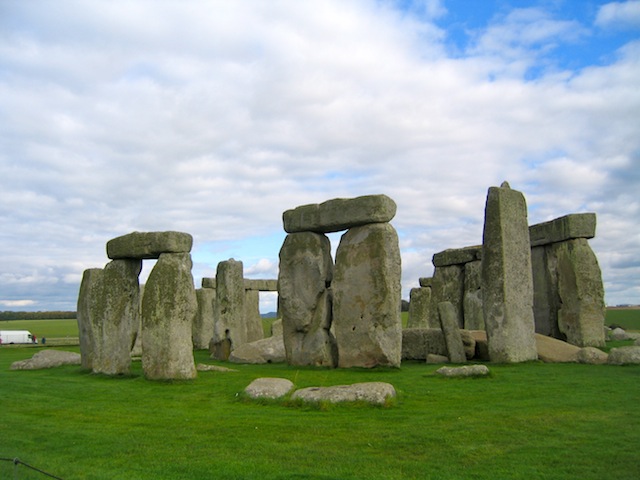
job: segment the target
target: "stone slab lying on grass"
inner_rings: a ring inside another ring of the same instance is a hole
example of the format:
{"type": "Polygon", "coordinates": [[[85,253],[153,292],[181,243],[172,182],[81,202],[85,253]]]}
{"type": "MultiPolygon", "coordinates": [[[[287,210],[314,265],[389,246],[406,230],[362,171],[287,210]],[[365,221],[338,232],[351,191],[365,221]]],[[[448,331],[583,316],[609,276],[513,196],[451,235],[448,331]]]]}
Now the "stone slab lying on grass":
{"type": "Polygon", "coordinates": [[[225,367],[218,366],[199,363],[195,366],[198,371],[206,371],[229,372],[238,372],[238,370],[225,367]]]}
{"type": "Polygon", "coordinates": [[[610,340],[615,341],[622,341],[627,340],[630,338],[626,331],[623,329],[618,327],[610,331],[608,336],[610,340]]]}
{"type": "Polygon", "coordinates": [[[426,363],[430,364],[434,364],[449,363],[449,358],[446,356],[437,354],[429,353],[428,355],[427,353],[426,363]]]}
{"type": "Polygon", "coordinates": [[[484,365],[465,365],[467,366],[455,367],[442,367],[438,369],[435,373],[442,376],[447,377],[474,377],[487,376],[490,372],[488,368],[484,365]]]}
{"type": "Polygon", "coordinates": [[[575,346],[557,339],[539,334],[535,334],[536,345],[539,359],[544,362],[549,363],[559,363],[576,362],[578,361],[577,357],[580,347],[575,346]]]}
{"type": "Polygon", "coordinates": [[[595,347],[584,347],[579,350],[577,354],[577,362],[585,364],[606,364],[608,360],[608,354],[599,349],[595,347]]]}
{"type": "Polygon", "coordinates": [[[233,350],[230,355],[228,360],[233,363],[257,364],[274,363],[284,363],[286,360],[286,353],[282,334],[270,337],[242,345],[233,350]]]}
{"type": "Polygon", "coordinates": [[[311,387],[298,390],[292,395],[292,399],[299,399],[305,402],[314,402],[327,401],[331,403],[362,401],[373,404],[384,405],[388,398],[395,398],[396,392],[392,385],[384,382],[366,382],[349,385],[342,385],[326,387],[311,387]]]}
{"type": "Polygon", "coordinates": [[[258,378],[251,382],[245,389],[245,393],[251,398],[256,399],[260,398],[275,399],[283,397],[293,389],[294,385],[290,380],[279,378],[264,377],[262,378],[258,378]]]}
{"type": "Polygon", "coordinates": [[[43,350],[36,353],[32,358],[14,362],[9,369],[14,370],[31,370],[51,368],[63,365],[81,365],[81,358],[80,354],[72,352],[55,350],[43,350]]]}
{"type": "Polygon", "coordinates": [[[615,348],[611,349],[609,353],[608,362],[610,364],[616,365],[633,364],[640,364],[640,346],[623,346],[625,347],[615,348]]]}

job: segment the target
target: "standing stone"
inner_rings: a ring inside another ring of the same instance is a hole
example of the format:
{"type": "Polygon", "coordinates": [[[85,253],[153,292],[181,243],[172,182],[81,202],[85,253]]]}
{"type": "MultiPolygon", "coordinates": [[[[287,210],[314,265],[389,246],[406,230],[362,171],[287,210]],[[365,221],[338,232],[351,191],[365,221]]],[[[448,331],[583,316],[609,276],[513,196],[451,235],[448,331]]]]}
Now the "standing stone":
{"type": "Polygon", "coordinates": [[[95,373],[103,373],[109,375],[128,374],[130,368],[132,347],[136,338],[139,324],[139,291],[138,278],[141,268],[141,260],[123,260],[109,262],[104,269],[89,269],[84,272],[78,300],[78,325],[83,368],[91,369],[95,373]]]}
{"type": "Polygon", "coordinates": [[[551,248],[551,253],[557,260],[558,290],[560,301],[560,307],[558,311],[558,327],[561,333],[565,335],[568,343],[582,347],[600,347],[605,345],[604,326],[605,314],[604,291],[601,276],[601,272],[596,257],[585,238],[580,238],[554,244],[551,248]]]}
{"type": "Polygon", "coordinates": [[[77,319],[79,335],[79,340],[81,356],[81,364],[83,369],[93,370],[94,360],[101,355],[102,341],[102,328],[104,304],[103,303],[103,269],[95,268],[84,270],[79,292],[77,306],[77,319]]]}
{"type": "Polygon", "coordinates": [[[483,235],[482,274],[483,310],[488,339],[489,354],[493,362],[512,363],[536,360],[537,355],[534,331],[532,266],[526,203],[523,194],[510,188],[505,181],[501,187],[491,187],[488,193],[485,210],[485,219],[483,235]]]}
{"type": "Polygon", "coordinates": [[[436,266],[432,280],[432,294],[429,325],[430,328],[440,328],[438,308],[439,303],[444,302],[449,302],[454,305],[459,328],[463,328],[463,307],[464,285],[464,265],[462,264],[436,266]]]}
{"type": "Polygon", "coordinates": [[[194,349],[207,349],[213,336],[214,328],[214,305],[217,291],[213,288],[201,288],[196,290],[197,305],[198,307],[192,330],[192,337],[194,349]]]}
{"type": "Polygon", "coordinates": [[[216,289],[217,293],[214,312],[215,321],[213,337],[210,346],[213,358],[220,360],[227,360],[232,349],[248,342],[246,325],[244,321],[245,309],[245,294],[242,262],[232,259],[218,263],[216,277],[216,289]]]}
{"type": "Polygon", "coordinates": [[[352,228],[344,234],[337,249],[334,281],[332,285],[334,296],[333,315],[336,338],[338,346],[340,367],[373,367],[378,365],[399,366],[401,361],[402,326],[400,313],[401,309],[401,261],[397,233],[389,223],[378,223],[352,228]]]}
{"type": "Polygon", "coordinates": [[[104,373],[109,375],[128,374],[130,369],[132,348],[136,339],[140,321],[140,299],[138,277],[142,267],[142,260],[132,259],[123,259],[110,261],[103,270],[103,287],[104,315],[102,335],[103,343],[99,363],[94,362],[93,371],[97,373],[104,373]]]}
{"type": "Polygon", "coordinates": [[[161,254],[146,283],[142,306],[142,342],[143,346],[142,365],[145,377],[149,379],[194,379],[197,375],[193,356],[192,325],[197,312],[197,300],[191,271],[192,261],[189,253],[166,253],[161,254]]]}
{"type": "Polygon", "coordinates": [[[331,332],[331,293],[329,288],[333,275],[333,265],[329,240],[325,235],[308,232],[288,234],[279,253],[280,260],[278,284],[279,288],[279,309],[282,317],[284,342],[287,360],[290,365],[310,365],[334,367],[337,365],[337,348],[334,336],[331,332]]]}
{"type": "Polygon", "coordinates": [[[464,265],[464,287],[463,306],[464,328],[468,330],[485,330],[482,301],[481,260],[475,260],[464,265]]]}
{"type": "Polygon", "coordinates": [[[453,304],[449,302],[441,302],[438,306],[438,311],[442,329],[444,336],[449,359],[453,363],[466,363],[466,356],[464,346],[458,325],[458,315],[453,304]]]}
{"type": "Polygon", "coordinates": [[[133,358],[142,356],[142,311],[141,313],[142,305],[142,301],[144,293],[144,284],[139,284],[139,295],[140,301],[138,309],[139,311],[138,318],[139,320],[136,333],[136,338],[133,346],[131,352],[131,357],[133,358]]]}
{"type": "Polygon", "coordinates": [[[259,290],[245,290],[245,299],[244,303],[245,309],[244,320],[246,324],[247,338],[245,343],[250,343],[264,338],[264,331],[262,323],[262,318],[259,309],[259,290]]]}
{"type": "Polygon", "coordinates": [[[561,333],[558,327],[558,311],[560,307],[560,299],[558,293],[557,259],[552,253],[552,245],[545,246],[536,246],[531,248],[532,269],[534,293],[534,308],[535,332],[539,334],[562,340],[566,340],[566,336],[561,333]]]}
{"type": "Polygon", "coordinates": [[[411,289],[410,294],[410,298],[407,328],[428,328],[429,324],[429,313],[431,298],[431,287],[419,287],[411,289]]]}

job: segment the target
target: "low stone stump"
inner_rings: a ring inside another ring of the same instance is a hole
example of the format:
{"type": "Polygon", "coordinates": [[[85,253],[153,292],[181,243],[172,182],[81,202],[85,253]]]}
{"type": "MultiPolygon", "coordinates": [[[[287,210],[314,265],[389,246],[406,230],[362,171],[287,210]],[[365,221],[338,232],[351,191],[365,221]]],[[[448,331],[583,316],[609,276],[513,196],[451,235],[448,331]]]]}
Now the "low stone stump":
{"type": "Polygon", "coordinates": [[[486,365],[467,365],[460,367],[442,367],[438,369],[435,373],[442,376],[450,378],[453,377],[480,377],[487,376],[491,373],[486,365]]]}
{"type": "Polygon", "coordinates": [[[281,378],[264,377],[262,378],[258,378],[253,381],[246,387],[244,391],[250,398],[255,399],[265,398],[268,399],[277,399],[283,397],[289,393],[294,387],[293,383],[289,380],[281,378]]]}
{"type": "Polygon", "coordinates": [[[426,363],[431,364],[435,364],[450,363],[448,357],[446,356],[437,354],[429,353],[426,358],[426,363]]]}
{"type": "Polygon", "coordinates": [[[608,361],[608,354],[599,349],[595,347],[584,347],[579,350],[577,354],[577,359],[578,363],[587,364],[606,364],[608,361]]]}
{"type": "Polygon", "coordinates": [[[11,370],[31,370],[52,368],[63,365],[81,365],[81,355],[77,353],[57,350],[43,350],[33,355],[33,357],[29,359],[13,362],[10,367],[11,370]]]}
{"type": "Polygon", "coordinates": [[[624,346],[626,347],[615,348],[611,349],[609,353],[608,360],[608,364],[615,365],[636,364],[640,364],[640,346],[624,346]]]}
{"type": "Polygon", "coordinates": [[[609,340],[616,341],[620,341],[629,340],[630,338],[626,331],[623,329],[618,327],[610,331],[608,335],[609,339],[609,340]]]}
{"type": "Polygon", "coordinates": [[[219,366],[199,363],[196,366],[196,370],[199,371],[213,371],[226,373],[231,372],[238,372],[238,370],[219,366]]]}
{"type": "Polygon", "coordinates": [[[317,402],[326,401],[332,403],[350,402],[363,401],[371,404],[380,405],[384,405],[389,398],[396,398],[396,393],[395,388],[390,384],[383,382],[365,382],[348,385],[342,385],[327,387],[310,387],[296,390],[292,396],[292,400],[299,399],[305,402],[317,402]]]}

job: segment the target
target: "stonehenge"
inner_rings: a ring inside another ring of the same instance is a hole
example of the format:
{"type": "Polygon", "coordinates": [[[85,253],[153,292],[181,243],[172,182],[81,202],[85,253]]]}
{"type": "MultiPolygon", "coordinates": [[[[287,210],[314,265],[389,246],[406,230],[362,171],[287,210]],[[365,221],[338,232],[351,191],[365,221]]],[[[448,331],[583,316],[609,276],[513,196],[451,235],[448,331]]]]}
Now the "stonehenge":
{"type": "Polygon", "coordinates": [[[109,262],[103,267],[84,270],[78,296],[77,312],[82,368],[102,375],[129,375],[133,356],[141,356],[143,375],[150,380],[191,379],[197,376],[192,350],[208,349],[213,359],[238,362],[282,361],[292,365],[340,368],[388,366],[399,367],[403,359],[446,358],[456,364],[473,358],[506,364],[540,359],[540,336],[550,337],[584,349],[604,346],[604,290],[598,261],[587,240],[595,236],[596,218],[594,213],[570,214],[529,227],[525,197],[505,183],[488,189],[482,244],[445,250],[433,255],[433,277],[419,278],[419,287],[411,289],[407,327],[403,331],[401,319],[401,263],[398,234],[390,222],[396,214],[396,203],[385,195],[371,195],[300,206],[282,213],[286,236],[279,253],[278,280],[244,279],[242,261],[231,259],[218,262],[215,277],[202,278],[201,288],[195,289],[192,273],[192,236],[181,232],[133,232],[107,241],[106,251],[109,262]],[[272,339],[265,339],[259,308],[259,293],[278,292],[278,310],[282,325],[272,339]],[[138,283],[144,259],[157,259],[145,286],[138,283]],[[343,231],[333,259],[328,233],[343,231]]]}

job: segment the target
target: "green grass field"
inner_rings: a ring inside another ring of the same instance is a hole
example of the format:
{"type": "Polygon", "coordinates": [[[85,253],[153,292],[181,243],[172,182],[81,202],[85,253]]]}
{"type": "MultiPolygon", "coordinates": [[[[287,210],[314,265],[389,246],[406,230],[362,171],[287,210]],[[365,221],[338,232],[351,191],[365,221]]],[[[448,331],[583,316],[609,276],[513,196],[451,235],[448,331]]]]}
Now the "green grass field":
{"type": "MultiPolygon", "coordinates": [[[[196,352],[196,361],[230,366],[239,372],[201,372],[196,380],[188,382],[151,382],[142,378],[140,362],[134,364],[133,375],[116,379],[89,374],[74,366],[36,371],[10,371],[11,362],[32,356],[39,348],[0,348],[0,387],[2,402],[2,425],[0,429],[0,457],[19,459],[64,479],[295,479],[570,479],[640,479],[640,420],[636,412],[640,394],[640,366],[617,367],[607,366],[528,364],[491,366],[492,377],[481,379],[445,379],[434,376],[436,366],[406,362],[401,369],[361,369],[331,370],[273,365],[236,365],[210,361],[205,351],[196,352]],[[320,408],[287,406],[277,402],[248,402],[238,395],[253,379],[264,376],[290,378],[297,387],[344,384],[365,381],[390,381],[400,393],[397,402],[388,408],[357,405],[320,408]]],[[[0,464],[0,478],[12,478],[13,464],[0,464]]],[[[35,478],[22,471],[18,478],[35,478]]]]}

